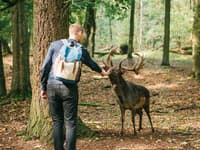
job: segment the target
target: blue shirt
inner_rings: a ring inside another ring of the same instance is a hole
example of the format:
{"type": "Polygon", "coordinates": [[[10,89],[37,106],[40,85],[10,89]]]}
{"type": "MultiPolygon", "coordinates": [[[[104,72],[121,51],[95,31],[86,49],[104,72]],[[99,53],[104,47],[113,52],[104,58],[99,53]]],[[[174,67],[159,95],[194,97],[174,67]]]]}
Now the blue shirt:
{"type": "MultiPolygon", "coordinates": [[[[60,50],[63,45],[63,42],[60,40],[59,40],[51,43],[44,61],[41,71],[41,80],[42,90],[46,91],[47,87],[47,84],[63,84],[63,82],[55,79],[55,76],[53,74],[53,69],[56,57],[58,56],[60,50]]],[[[82,47],[82,55],[81,59],[82,63],[86,65],[96,72],[101,73],[102,71],[102,70],[97,63],[92,60],[86,48],[82,47]]],[[[74,40],[70,39],[69,38],[69,43],[70,41],[72,45],[75,45],[79,43],[74,40]]],[[[80,76],[79,78],[78,82],[80,80],[80,76]]]]}

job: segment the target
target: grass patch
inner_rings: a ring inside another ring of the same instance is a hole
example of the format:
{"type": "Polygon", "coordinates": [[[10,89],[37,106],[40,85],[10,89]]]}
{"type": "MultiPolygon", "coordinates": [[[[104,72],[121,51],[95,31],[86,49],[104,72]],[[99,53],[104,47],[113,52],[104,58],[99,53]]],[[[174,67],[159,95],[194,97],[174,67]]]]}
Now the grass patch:
{"type": "Polygon", "coordinates": [[[26,135],[26,131],[24,130],[20,131],[15,135],[18,136],[25,136],[26,135]]]}
{"type": "Polygon", "coordinates": [[[104,105],[95,103],[87,102],[80,102],[79,105],[81,106],[94,107],[104,107],[102,106],[104,105]]]}
{"type": "Polygon", "coordinates": [[[6,98],[1,98],[0,101],[0,106],[6,105],[11,103],[11,100],[6,98]]]}
{"type": "MultiPolygon", "coordinates": [[[[138,53],[142,54],[144,57],[146,62],[150,63],[151,64],[155,65],[155,63],[159,65],[161,65],[162,61],[162,59],[163,51],[161,50],[153,50],[155,51],[149,50],[145,50],[143,51],[139,51],[138,53]]],[[[190,55],[186,55],[175,53],[170,52],[169,56],[170,58],[169,57],[170,64],[174,63],[175,62],[180,64],[184,64],[185,66],[185,64],[190,65],[192,64],[192,56],[190,55]]],[[[127,55],[121,55],[119,54],[112,57],[113,62],[114,61],[119,61],[127,57],[127,55]]],[[[99,61],[103,61],[103,60],[105,61],[108,55],[108,54],[104,55],[95,55],[95,59],[99,61]]]]}
{"type": "Polygon", "coordinates": [[[30,136],[24,136],[24,140],[26,141],[30,141],[34,139],[30,136]]]}
{"type": "Polygon", "coordinates": [[[94,131],[87,126],[81,119],[78,119],[78,125],[77,134],[78,138],[93,138],[98,136],[99,135],[98,132],[94,131]]]}

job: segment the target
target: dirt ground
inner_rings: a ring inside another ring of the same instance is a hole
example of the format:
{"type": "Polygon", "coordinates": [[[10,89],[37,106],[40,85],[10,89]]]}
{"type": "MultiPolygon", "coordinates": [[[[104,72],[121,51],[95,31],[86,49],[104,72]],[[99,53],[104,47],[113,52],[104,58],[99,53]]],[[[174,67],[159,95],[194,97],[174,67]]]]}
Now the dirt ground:
{"type": "MultiPolygon", "coordinates": [[[[139,132],[137,138],[132,138],[132,126],[130,112],[126,111],[125,128],[125,134],[124,138],[119,138],[120,124],[120,111],[114,93],[112,92],[109,80],[105,78],[100,79],[95,76],[99,75],[91,71],[87,68],[84,68],[79,86],[80,99],[79,114],[82,120],[93,130],[99,132],[99,135],[93,138],[84,138],[78,139],[77,146],[77,150],[144,150],[148,149],[153,150],[163,150],[167,149],[174,150],[193,150],[200,149],[200,84],[188,76],[191,70],[187,65],[174,62],[172,62],[172,67],[169,68],[163,67],[156,63],[152,64],[147,63],[139,75],[129,72],[124,75],[127,80],[146,86],[151,92],[151,115],[153,123],[155,129],[155,133],[152,133],[146,114],[143,115],[143,130],[139,132]]],[[[0,150],[49,150],[53,149],[46,146],[36,139],[32,139],[25,134],[28,119],[30,104],[30,100],[25,100],[27,101],[15,102],[0,106],[0,150]]],[[[138,116],[136,120],[138,124],[138,116]]]]}

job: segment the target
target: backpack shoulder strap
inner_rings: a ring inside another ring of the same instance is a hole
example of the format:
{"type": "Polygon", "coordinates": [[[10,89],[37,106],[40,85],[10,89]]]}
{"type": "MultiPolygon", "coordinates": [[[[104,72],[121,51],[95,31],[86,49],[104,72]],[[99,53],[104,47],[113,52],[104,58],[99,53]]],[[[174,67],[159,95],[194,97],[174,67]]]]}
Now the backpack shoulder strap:
{"type": "Polygon", "coordinates": [[[78,49],[82,49],[84,47],[79,43],[77,43],[77,47],[78,49]]]}
{"type": "Polygon", "coordinates": [[[65,46],[68,46],[68,42],[69,43],[67,39],[61,39],[61,40],[65,46]]]}
{"type": "Polygon", "coordinates": [[[67,46],[68,48],[69,43],[67,39],[61,39],[61,40],[63,44],[60,49],[59,53],[62,59],[64,59],[65,54],[66,50],[67,46]]]}

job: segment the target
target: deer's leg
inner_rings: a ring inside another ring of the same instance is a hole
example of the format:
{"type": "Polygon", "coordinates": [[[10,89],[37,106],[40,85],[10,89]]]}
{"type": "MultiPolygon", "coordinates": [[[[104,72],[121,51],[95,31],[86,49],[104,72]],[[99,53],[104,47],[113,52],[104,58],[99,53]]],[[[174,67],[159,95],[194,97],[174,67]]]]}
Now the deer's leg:
{"type": "Polygon", "coordinates": [[[139,115],[139,131],[143,130],[142,129],[142,118],[143,114],[142,109],[138,109],[137,112],[139,115]]]}
{"type": "Polygon", "coordinates": [[[136,110],[132,110],[132,120],[134,132],[133,137],[136,137],[137,134],[135,126],[135,118],[136,110]]]}
{"type": "Polygon", "coordinates": [[[147,115],[151,126],[152,132],[154,132],[154,128],[152,123],[149,109],[149,103],[148,105],[144,105],[144,109],[147,115]]]}
{"type": "Polygon", "coordinates": [[[121,127],[120,136],[123,137],[124,123],[125,113],[125,109],[121,107],[120,106],[121,116],[121,127]]]}

